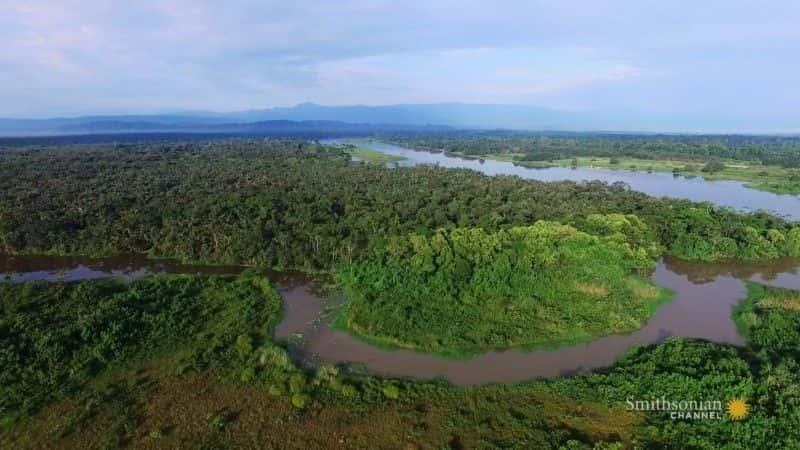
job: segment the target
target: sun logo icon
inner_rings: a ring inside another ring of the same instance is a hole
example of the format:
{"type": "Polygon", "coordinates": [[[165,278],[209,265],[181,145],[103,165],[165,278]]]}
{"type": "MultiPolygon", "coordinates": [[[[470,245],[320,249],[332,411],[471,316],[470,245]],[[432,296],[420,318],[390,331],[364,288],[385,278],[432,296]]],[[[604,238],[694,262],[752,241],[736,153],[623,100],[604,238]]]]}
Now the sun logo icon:
{"type": "Polygon", "coordinates": [[[727,405],[727,411],[730,419],[736,421],[744,419],[748,413],[749,407],[745,400],[738,398],[734,398],[729,401],[727,405]]]}

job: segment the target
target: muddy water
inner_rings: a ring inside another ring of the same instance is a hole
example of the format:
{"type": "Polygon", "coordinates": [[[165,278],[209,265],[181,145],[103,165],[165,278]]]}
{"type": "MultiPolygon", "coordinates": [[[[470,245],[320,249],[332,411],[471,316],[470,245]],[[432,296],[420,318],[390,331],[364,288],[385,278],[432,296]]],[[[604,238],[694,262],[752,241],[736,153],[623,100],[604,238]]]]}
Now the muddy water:
{"type": "Polygon", "coordinates": [[[552,377],[572,374],[609,366],[633,345],[658,343],[670,336],[696,338],[737,345],[744,344],[731,318],[732,308],[746,296],[745,279],[783,287],[800,289],[800,260],[784,259],[768,263],[748,264],[730,262],[716,263],[690,263],[667,257],[658,266],[652,277],[654,282],[675,291],[674,299],[661,307],[642,329],[627,335],[615,335],[599,338],[591,342],[549,350],[524,351],[520,350],[492,351],[467,360],[447,359],[406,350],[388,350],[374,347],[349,335],[345,332],[329,328],[324,316],[325,300],[313,292],[311,284],[296,285],[281,291],[288,314],[276,331],[276,337],[285,339],[296,333],[302,334],[302,341],[291,347],[309,363],[353,363],[362,365],[374,374],[397,377],[429,378],[442,377],[458,385],[521,381],[537,377],[552,377]]]}
{"type": "MultiPolygon", "coordinates": [[[[747,264],[736,262],[710,263],[692,263],[665,257],[652,276],[654,282],[675,291],[675,299],[661,307],[642,329],[627,335],[615,335],[599,338],[591,342],[548,350],[525,351],[519,350],[493,351],[465,360],[448,359],[404,350],[388,350],[374,347],[328,326],[329,316],[324,310],[340,300],[327,300],[318,291],[318,285],[300,274],[275,272],[266,274],[276,285],[284,301],[284,319],[275,330],[276,338],[290,340],[289,348],[294,357],[308,364],[329,363],[351,363],[361,365],[373,373],[386,376],[424,378],[443,377],[458,385],[521,381],[533,378],[567,375],[609,366],[633,345],[655,343],[673,335],[739,345],[743,343],[731,319],[732,307],[747,295],[744,280],[752,280],[783,287],[800,289],[800,260],[784,259],[758,264],[747,264]]],[[[38,280],[63,281],[109,277],[131,279],[151,274],[170,273],[235,274],[241,271],[240,267],[183,265],[171,261],[149,260],[140,256],[125,256],[103,259],[41,257],[9,257],[0,255],[0,280],[18,282],[38,280]]]]}
{"type": "Polygon", "coordinates": [[[293,333],[304,334],[298,349],[313,363],[356,363],[365,366],[370,372],[385,376],[425,378],[443,377],[458,385],[521,381],[532,378],[567,375],[612,365],[615,360],[633,345],[659,342],[669,336],[679,336],[706,339],[711,341],[738,344],[743,343],[731,319],[731,308],[746,295],[744,282],[729,276],[720,276],[709,282],[695,284],[685,276],[674,272],[663,262],[652,275],[655,282],[676,292],[673,301],[661,307],[644,328],[627,335],[613,335],[597,339],[591,342],[548,350],[525,351],[521,350],[491,351],[467,360],[448,359],[406,350],[387,350],[374,347],[343,332],[326,326],[326,319],[317,319],[324,306],[323,300],[311,292],[309,285],[296,286],[283,292],[287,310],[291,312],[276,333],[278,338],[286,338],[293,333]]]}

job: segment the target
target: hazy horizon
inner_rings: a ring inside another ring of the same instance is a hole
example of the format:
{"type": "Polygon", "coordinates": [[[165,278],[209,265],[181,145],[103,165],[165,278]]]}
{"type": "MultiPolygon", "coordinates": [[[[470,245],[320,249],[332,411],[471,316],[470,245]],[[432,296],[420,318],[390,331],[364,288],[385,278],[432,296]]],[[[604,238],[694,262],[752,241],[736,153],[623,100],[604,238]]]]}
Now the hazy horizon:
{"type": "Polygon", "coordinates": [[[24,4],[7,3],[0,10],[0,37],[5,43],[0,74],[0,118],[38,118],[109,115],[247,111],[311,102],[329,106],[463,103],[532,106],[563,111],[648,114],[655,117],[677,115],[693,118],[701,130],[718,117],[755,118],[775,125],[774,130],[796,131],[800,122],[800,64],[794,56],[800,49],[800,4],[786,1],[771,3],[769,9],[756,2],[660,2],[618,1],[600,5],[593,2],[505,2],[491,6],[480,2],[407,2],[400,8],[388,1],[302,1],[291,4],[237,0],[223,4],[190,1],[121,3],[96,0],[53,3],[35,0],[24,4]]]}

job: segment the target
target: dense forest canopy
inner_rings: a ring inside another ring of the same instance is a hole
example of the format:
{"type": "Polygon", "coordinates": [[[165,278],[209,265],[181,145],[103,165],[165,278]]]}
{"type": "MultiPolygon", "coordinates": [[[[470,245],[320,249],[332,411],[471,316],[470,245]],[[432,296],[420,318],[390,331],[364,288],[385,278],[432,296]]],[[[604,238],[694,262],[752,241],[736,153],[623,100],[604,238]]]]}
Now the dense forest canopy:
{"type": "Polygon", "coordinates": [[[352,261],[377,237],[418,233],[429,235],[439,228],[480,227],[490,231],[528,225],[538,220],[553,220],[585,230],[588,214],[634,214],[643,219],[667,252],[683,258],[709,260],[730,257],[757,259],[800,254],[800,229],[770,214],[740,214],[728,210],[682,200],[652,198],[619,185],[568,182],[546,183],[505,176],[489,177],[471,171],[426,167],[390,169],[376,165],[354,164],[346,152],[303,140],[232,140],[114,145],[102,144],[6,149],[0,152],[0,252],[99,255],[134,252],[193,261],[329,270],[336,263],[352,261]]]}
{"type": "Polygon", "coordinates": [[[640,328],[667,294],[633,273],[650,273],[658,253],[658,244],[648,239],[648,228],[636,216],[592,215],[587,220],[602,234],[592,235],[555,222],[539,221],[528,227],[515,227],[491,233],[479,228],[460,228],[438,231],[429,237],[415,234],[393,238],[373,248],[364,262],[342,266],[336,273],[337,284],[343,288],[347,300],[338,317],[340,325],[375,342],[433,352],[460,354],[482,352],[489,348],[548,346],[587,340],[600,335],[627,332],[640,328]]]}

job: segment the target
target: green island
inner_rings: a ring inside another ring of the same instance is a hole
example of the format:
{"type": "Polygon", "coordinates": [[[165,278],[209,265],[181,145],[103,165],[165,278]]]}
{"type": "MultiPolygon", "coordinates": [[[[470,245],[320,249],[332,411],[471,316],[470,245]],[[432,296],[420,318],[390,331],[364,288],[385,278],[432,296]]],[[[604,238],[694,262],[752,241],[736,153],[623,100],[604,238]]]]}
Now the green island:
{"type": "Polygon", "coordinates": [[[781,194],[800,195],[800,148],[795,139],[787,138],[751,136],[681,136],[659,135],[650,137],[642,136],[578,134],[574,136],[554,135],[530,135],[520,132],[507,134],[497,133],[490,134],[464,133],[459,135],[415,137],[393,136],[388,139],[398,144],[429,151],[441,151],[468,158],[481,158],[513,162],[522,166],[535,168],[558,167],[589,167],[654,172],[666,172],[689,177],[700,177],[707,180],[737,180],[751,188],[781,194]]]}
{"type": "Polygon", "coordinates": [[[563,182],[547,183],[438,167],[389,168],[379,164],[354,164],[348,151],[300,139],[220,139],[160,142],[20,145],[0,149],[0,253],[7,255],[115,255],[133,253],[188,262],[253,266],[237,276],[153,275],[128,282],[113,280],[0,283],[0,448],[521,448],[566,449],[682,448],[761,448],[768,440],[776,449],[800,446],[800,310],[797,292],[749,283],[747,298],[731,313],[746,342],[740,346],[673,337],[658,344],[633,347],[611,367],[587,373],[517,383],[459,387],[440,379],[426,381],[380,377],[353,365],[297,364],[291,343],[273,336],[285,312],[277,289],[262,276],[263,269],[301,269],[347,297],[335,316],[338,324],[372,343],[462,357],[491,348],[549,347],[637,329],[669,295],[647,280],[658,257],[665,254],[695,261],[738,259],[760,261],[800,255],[800,225],[766,213],[741,213],[709,204],[648,196],[617,185],[563,182]],[[627,399],[746,400],[751,408],[745,420],[674,421],[666,412],[630,410],[627,399]]]}
{"type": "Polygon", "coordinates": [[[646,225],[635,216],[609,215],[590,215],[587,222],[596,235],[554,222],[539,221],[529,227],[516,227],[492,233],[479,229],[461,229],[441,230],[432,236],[412,235],[391,239],[371,251],[364,261],[344,266],[336,273],[337,285],[343,288],[347,300],[335,324],[373,343],[452,355],[468,355],[494,348],[552,346],[589,340],[602,335],[634,331],[641,327],[659,305],[669,297],[669,293],[637,275],[648,273],[655,265],[658,245],[652,241],[646,225]]]}

